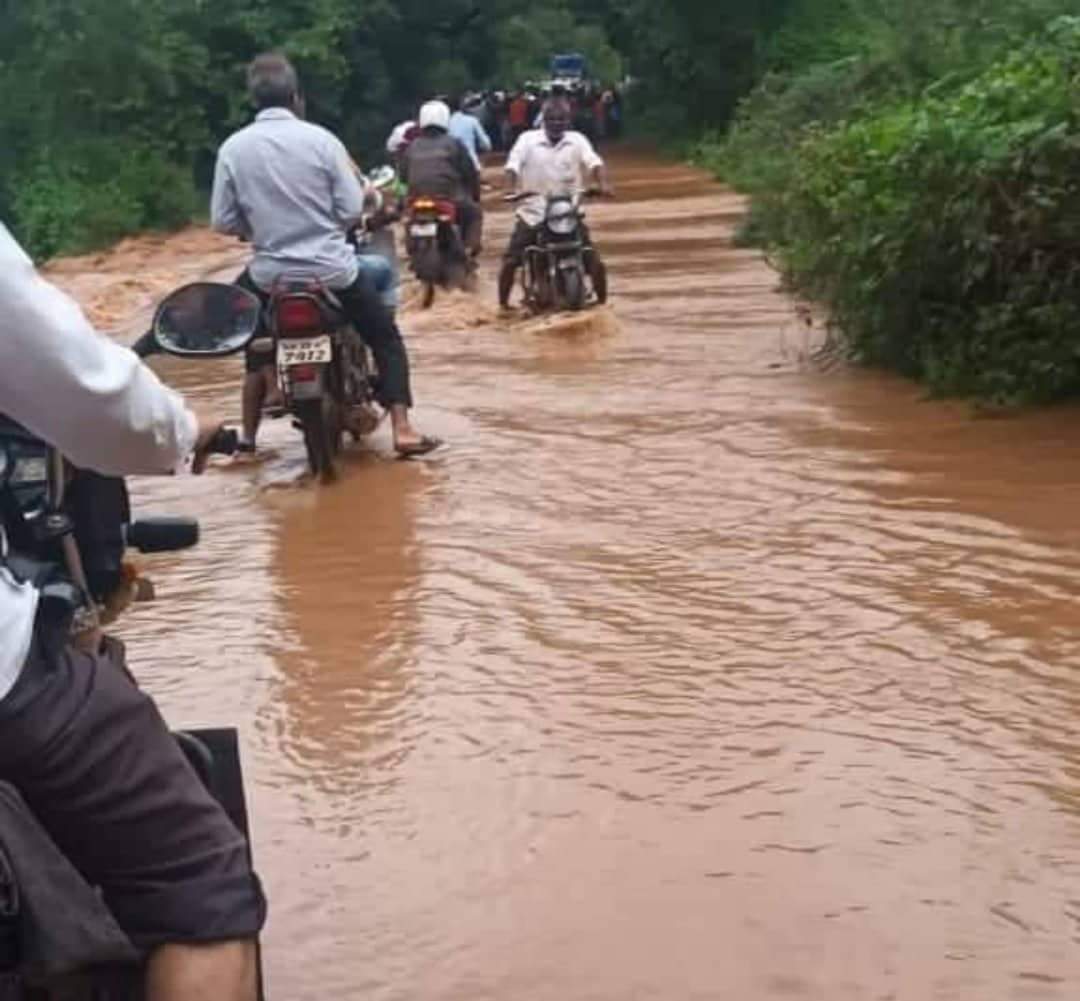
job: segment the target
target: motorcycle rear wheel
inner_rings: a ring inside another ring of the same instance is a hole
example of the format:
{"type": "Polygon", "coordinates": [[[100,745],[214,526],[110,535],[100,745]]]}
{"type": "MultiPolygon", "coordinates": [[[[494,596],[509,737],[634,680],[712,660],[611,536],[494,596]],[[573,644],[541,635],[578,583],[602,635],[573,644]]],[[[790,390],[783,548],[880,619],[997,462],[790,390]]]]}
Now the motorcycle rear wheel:
{"type": "Polygon", "coordinates": [[[331,482],[339,476],[343,432],[343,426],[337,403],[328,395],[324,395],[321,399],[304,404],[298,415],[302,427],[309,468],[313,476],[325,483],[331,482]]]}

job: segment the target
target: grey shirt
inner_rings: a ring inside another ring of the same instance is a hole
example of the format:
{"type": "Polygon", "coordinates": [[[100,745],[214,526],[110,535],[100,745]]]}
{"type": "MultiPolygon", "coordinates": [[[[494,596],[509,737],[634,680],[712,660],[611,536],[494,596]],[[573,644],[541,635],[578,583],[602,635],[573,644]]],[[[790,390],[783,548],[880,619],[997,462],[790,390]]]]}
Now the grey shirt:
{"type": "Polygon", "coordinates": [[[286,273],[309,275],[338,290],[351,285],[359,274],[355,252],[346,240],[347,229],[361,220],[366,192],[341,141],[324,128],[301,120],[283,107],[260,111],[253,123],[230,137],[218,151],[211,207],[212,226],[218,231],[252,240],[255,253],[249,269],[255,284],[268,291],[278,277],[286,273]]]}

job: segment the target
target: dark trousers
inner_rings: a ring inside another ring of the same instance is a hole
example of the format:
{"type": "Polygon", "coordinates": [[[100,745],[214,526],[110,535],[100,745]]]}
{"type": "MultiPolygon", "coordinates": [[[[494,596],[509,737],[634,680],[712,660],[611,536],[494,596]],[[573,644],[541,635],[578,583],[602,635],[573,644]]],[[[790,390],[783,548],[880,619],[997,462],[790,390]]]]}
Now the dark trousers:
{"type": "MultiPolygon", "coordinates": [[[[508,298],[512,290],[514,273],[524,264],[526,252],[536,244],[540,227],[532,227],[517,217],[504,258],[500,278],[500,300],[503,305],[508,304],[508,298]]],[[[592,241],[590,230],[583,220],[580,225],[581,242],[588,248],[584,253],[585,265],[591,278],[600,303],[607,301],[607,274],[606,267],[598,251],[592,241]]]]}
{"type": "MultiPolygon", "coordinates": [[[[378,401],[385,407],[397,405],[412,406],[410,368],[407,350],[396,322],[365,274],[361,272],[353,284],[343,290],[333,290],[333,294],[339,299],[347,317],[372,352],[379,372],[378,401]]],[[[237,279],[236,284],[256,294],[265,304],[270,296],[257,287],[246,270],[237,279]]],[[[248,371],[252,371],[264,364],[273,364],[273,357],[267,356],[262,360],[248,352],[248,371]]]]}
{"type": "Polygon", "coordinates": [[[97,656],[37,641],[15,687],[0,703],[0,779],[13,785],[64,855],[91,885],[100,887],[106,903],[125,933],[144,951],[165,943],[207,942],[254,938],[265,920],[266,904],[258,879],[249,867],[247,842],[200,781],[167,728],[152,700],[137,688],[127,669],[121,644],[108,640],[97,656]]]}
{"type": "MultiPolygon", "coordinates": [[[[505,265],[517,268],[523,265],[526,252],[537,243],[539,227],[531,227],[519,218],[515,222],[508,246],[503,259],[505,265]]],[[[580,225],[580,230],[582,243],[589,249],[585,257],[591,260],[600,261],[600,256],[593,243],[590,230],[583,220],[580,225]]]]}
{"type": "Polygon", "coordinates": [[[470,200],[463,200],[456,203],[462,240],[466,249],[477,255],[482,247],[484,215],[481,205],[477,202],[470,200]]]}

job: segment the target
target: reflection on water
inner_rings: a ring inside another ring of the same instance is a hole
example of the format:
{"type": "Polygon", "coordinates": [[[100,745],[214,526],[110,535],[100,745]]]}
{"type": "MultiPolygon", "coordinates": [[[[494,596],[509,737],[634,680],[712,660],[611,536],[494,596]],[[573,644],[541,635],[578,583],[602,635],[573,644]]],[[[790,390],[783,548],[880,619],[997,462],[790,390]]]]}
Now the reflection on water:
{"type": "MultiPolygon", "coordinates": [[[[126,624],[142,676],[176,721],[238,722],[243,731],[260,863],[275,912],[266,942],[272,997],[452,1000],[842,998],[1066,999],[1080,981],[1079,531],[1073,516],[1080,472],[1070,412],[986,422],[885,376],[803,369],[800,324],[758,257],[730,246],[742,203],[692,171],[625,154],[614,167],[622,201],[589,208],[615,277],[612,307],[562,323],[498,318],[487,300],[443,296],[430,314],[406,313],[423,424],[451,442],[427,462],[393,463],[382,438],[353,455],[344,483],[324,490],[302,482],[302,442],[285,421],[267,427],[268,463],[139,485],[142,506],[203,516],[205,544],[157,567],[162,600],[126,624]]],[[[238,363],[165,363],[166,374],[208,406],[236,415],[238,363]]],[[[509,220],[492,221],[488,280],[509,220]]]]}

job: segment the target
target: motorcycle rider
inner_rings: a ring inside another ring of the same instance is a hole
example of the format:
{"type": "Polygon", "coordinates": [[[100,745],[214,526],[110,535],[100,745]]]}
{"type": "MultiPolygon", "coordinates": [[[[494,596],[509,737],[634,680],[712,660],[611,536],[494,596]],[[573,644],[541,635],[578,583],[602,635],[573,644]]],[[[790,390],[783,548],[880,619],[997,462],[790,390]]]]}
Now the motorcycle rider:
{"type": "MultiPolygon", "coordinates": [[[[515,144],[509,155],[506,166],[507,181],[511,191],[532,192],[534,196],[520,203],[517,209],[515,224],[499,275],[499,300],[501,308],[508,309],[517,269],[523,265],[526,251],[536,243],[538,231],[544,220],[547,196],[560,193],[580,194],[586,183],[606,194],[612,194],[604,162],[584,134],[570,130],[571,108],[565,97],[553,97],[543,106],[543,128],[524,133],[515,144]]],[[[607,299],[607,272],[586,225],[581,221],[583,242],[592,249],[584,257],[598,299],[602,304],[607,299]]]]}
{"type": "Polygon", "coordinates": [[[477,115],[470,110],[473,106],[466,107],[461,97],[453,97],[450,103],[452,110],[448,128],[449,134],[458,140],[469,152],[478,173],[482,170],[480,154],[491,152],[493,147],[489,135],[477,115]]]}
{"type": "MultiPolygon", "coordinates": [[[[318,280],[335,293],[358,332],[371,347],[380,375],[380,402],[389,410],[396,452],[404,458],[431,452],[440,442],[415,430],[408,417],[412,401],[408,355],[397,325],[358,266],[355,253],[347,240],[347,231],[363,218],[364,190],[343,144],[327,130],[301,119],[303,106],[296,71],[283,55],[267,52],[255,58],[248,70],[249,91],[258,111],[253,123],[231,136],[218,151],[210,213],[215,230],[251,240],[255,255],[238,283],[265,299],[278,279],[286,275],[304,275],[318,280]]],[[[248,351],[244,395],[244,450],[253,451],[262,409],[274,371],[274,356],[248,351]]]]}
{"type": "MultiPolygon", "coordinates": [[[[4,567],[4,532],[0,528],[0,779],[13,784],[54,841],[90,884],[101,888],[104,900],[136,947],[147,954],[146,997],[151,1001],[254,1001],[257,993],[256,937],[265,920],[265,898],[247,860],[246,842],[196,776],[149,697],[139,691],[127,669],[121,644],[95,636],[90,652],[74,647],[46,613],[39,591],[4,567]]],[[[42,279],[7,230],[0,223],[0,410],[64,453],[75,465],[109,475],[172,473],[193,452],[202,458],[220,424],[198,420],[179,395],[166,388],[130,351],[97,334],[72,300],[42,279]]]]}
{"type": "Polygon", "coordinates": [[[402,156],[401,177],[408,188],[408,198],[427,197],[452,201],[457,206],[462,241],[473,259],[480,253],[482,243],[483,215],[481,205],[480,174],[469,150],[449,133],[452,115],[446,102],[435,100],[425,104],[420,110],[418,121],[420,132],[402,156]]]}

